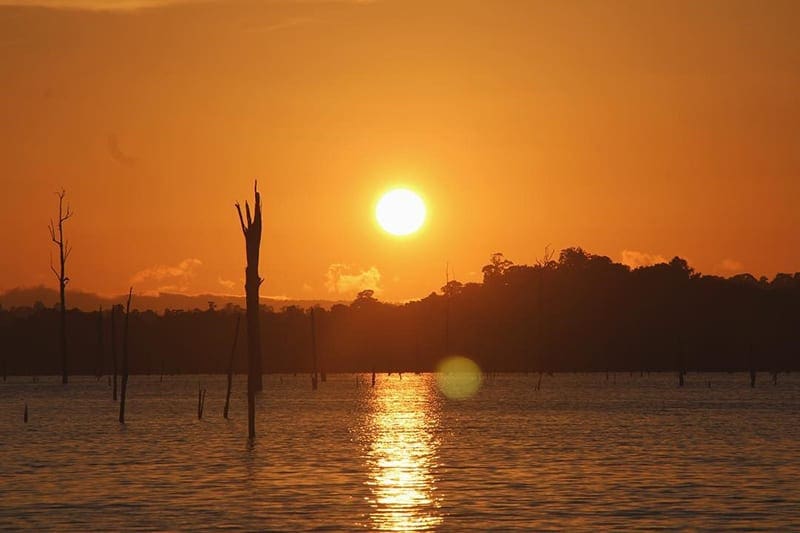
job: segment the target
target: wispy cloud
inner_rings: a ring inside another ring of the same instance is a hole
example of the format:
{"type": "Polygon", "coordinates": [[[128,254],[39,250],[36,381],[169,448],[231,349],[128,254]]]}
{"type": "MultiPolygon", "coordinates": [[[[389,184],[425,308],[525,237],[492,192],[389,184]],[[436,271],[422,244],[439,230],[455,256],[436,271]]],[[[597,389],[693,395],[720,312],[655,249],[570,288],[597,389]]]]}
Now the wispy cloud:
{"type": "Polygon", "coordinates": [[[288,29],[299,26],[318,22],[316,19],[308,17],[292,17],[277,22],[269,23],[263,23],[251,22],[242,28],[244,32],[251,32],[255,33],[262,32],[273,32],[288,29]]]}
{"type": "MultiPolygon", "coordinates": [[[[69,10],[106,11],[134,11],[142,9],[155,8],[181,4],[204,4],[213,3],[213,0],[0,0],[0,6],[17,6],[34,7],[69,10]]],[[[325,4],[334,3],[364,5],[373,4],[378,0],[264,0],[265,3],[282,4],[325,4]]],[[[216,0],[220,3],[227,3],[222,0],[216,0]]]]}
{"type": "Polygon", "coordinates": [[[161,7],[169,5],[193,2],[198,3],[198,0],[0,0],[0,6],[9,6],[42,7],[47,8],[69,10],[108,11],[132,11],[141,9],[161,7]]]}
{"type": "Polygon", "coordinates": [[[363,290],[370,289],[380,293],[380,286],[381,274],[375,266],[372,266],[366,270],[360,270],[351,265],[336,263],[329,266],[328,270],[325,277],[325,285],[329,292],[344,295],[354,294],[363,290]]]}
{"type": "Polygon", "coordinates": [[[632,268],[636,268],[668,262],[666,258],[660,255],[656,254],[626,249],[621,252],[621,263],[626,265],[632,268]]]}

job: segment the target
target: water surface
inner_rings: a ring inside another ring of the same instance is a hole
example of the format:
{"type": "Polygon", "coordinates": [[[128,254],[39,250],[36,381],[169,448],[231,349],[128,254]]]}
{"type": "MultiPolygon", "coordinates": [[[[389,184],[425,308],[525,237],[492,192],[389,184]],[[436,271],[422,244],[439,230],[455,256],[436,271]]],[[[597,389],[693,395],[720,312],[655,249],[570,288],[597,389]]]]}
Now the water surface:
{"type": "Polygon", "coordinates": [[[674,375],[587,374],[546,376],[538,393],[535,375],[505,374],[488,377],[475,397],[453,401],[439,393],[434,375],[380,375],[374,390],[365,375],[333,375],[313,393],[308,376],[265,376],[265,389],[258,406],[257,440],[247,443],[244,379],[236,379],[230,420],[223,419],[225,376],[131,376],[126,426],[117,424],[117,409],[106,381],[76,376],[66,388],[55,378],[12,378],[0,387],[0,527],[68,530],[237,528],[268,530],[519,530],[620,528],[800,529],[800,382],[796,375],[781,375],[775,386],[762,374],[757,389],[751,389],[745,374],[689,374],[686,388],[678,389],[674,375]],[[198,421],[196,407],[198,383],[208,390],[204,419],[198,421]],[[29,403],[30,423],[22,423],[24,402],[29,403]]]}

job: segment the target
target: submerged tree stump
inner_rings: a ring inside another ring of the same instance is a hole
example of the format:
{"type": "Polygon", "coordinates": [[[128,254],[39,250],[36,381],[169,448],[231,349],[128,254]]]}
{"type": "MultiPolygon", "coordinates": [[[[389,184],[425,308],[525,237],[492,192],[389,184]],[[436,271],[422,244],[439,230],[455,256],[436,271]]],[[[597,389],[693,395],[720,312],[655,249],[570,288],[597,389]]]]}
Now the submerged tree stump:
{"type": "Polygon", "coordinates": [[[198,399],[197,416],[199,420],[203,418],[202,417],[204,412],[204,407],[207,391],[207,389],[202,389],[199,383],[198,386],[198,399]]]}
{"type": "Polygon", "coordinates": [[[255,393],[263,389],[261,361],[260,315],[259,302],[259,289],[264,280],[258,274],[260,247],[262,231],[262,215],[261,200],[256,181],[254,187],[254,212],[252,217],[249,204],[245,201],[246,223],[239,203],[235,204],[246,243],[246,257],[247,261],[245,281],[248,349],[248,434],[251,439],[255,437],[255,393]]]}
{"type": "Polygon", "coordinates": [[[130,307],[132,296],[132,286],[129,292],[126,309],[123,333],[122,362],[121,394],[120,399],[119,422],[124,425],[125,422],[125,415],[126,397],[128,378],[128,341],[129,323],[130,307]]]}
{"type": "Polygon", "coordinates": [[[318,386],[318,363],[316,341],[315,309],[312,307],[310,311],[311,340],[312,354],[312,377],[311,375],[312,390],[317,390],[318,386]]]}

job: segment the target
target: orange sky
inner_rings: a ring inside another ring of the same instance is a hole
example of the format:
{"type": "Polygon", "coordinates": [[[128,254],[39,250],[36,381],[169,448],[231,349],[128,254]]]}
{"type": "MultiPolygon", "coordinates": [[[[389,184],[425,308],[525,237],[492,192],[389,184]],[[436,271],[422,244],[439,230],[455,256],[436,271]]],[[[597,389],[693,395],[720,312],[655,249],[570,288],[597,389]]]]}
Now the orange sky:
{"type": "Polygon", "coordinates": [[[173,2],[123,0],[1,1],[0,24],[0,290],[22,285],[56,284],[48,267],[48,221],[56,206],[55,190],[64,185],[76,213],[67,230],[75,249],[69,267],[71,287],[104,293],[122,293],[133,282],[136,290],[241,293],[245,248],[233,203],[249,197],[253,177],[259,177],[265,205],[261,295],[349,299],[358,288],[377,286],[381,300],[400,300],[423,296],[442,285],[447,260],[461,281],[476,280],[490,253],[500,250],[515,262],[534,262],[548,242],[558,249],[575,244],[621,261],[680,254],[702,272],[729,275],[744,270],[760,275],[800,269],[800,12],[795,1],[538,2],[534,1],[292,0],[173,2]],[[416,188],[428,202],[429,218],[422,233],[398,241],[377,229],[372,210],[379,194],[397,183],[416,188]]]}

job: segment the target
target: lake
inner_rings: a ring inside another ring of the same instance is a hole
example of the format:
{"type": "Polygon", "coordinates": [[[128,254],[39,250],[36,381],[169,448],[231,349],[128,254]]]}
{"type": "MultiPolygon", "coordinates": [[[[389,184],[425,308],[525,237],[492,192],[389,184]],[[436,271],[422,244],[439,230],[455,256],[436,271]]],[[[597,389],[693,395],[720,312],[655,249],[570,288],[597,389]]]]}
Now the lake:
{"type": "Polygon", "coordinates": [[[220,376],[131,376],[125,426],[120,426],[107,378],[74,377],[65,388],[57,377],[12,377],[0,386],[0,528],[76,530],[163,529],[354,530],[563,530],[660,528],[800,530],[800,377],[781,373],[775,386],[764,372],[753,390],[746,374],[688,374],[686,387],[678,389],[676,374],[616,374],[545,375],[537,392],[538,375],[506,374],[486,376],[476,394],[457,401],[442,394],[435,374],[379,375],[373,390],[369,374],[334,374],[313,393],[308,375],[266,375],[257,410],[257,439],[247,442],[245,380],[236,376],[230,421],[222,418],[226,377],[220,376]],[[204,419],[197,420],[198,384],[208,389],[204,419]],[[24,403],[29,406],[29,423],[23,423],[24,403]]]}

